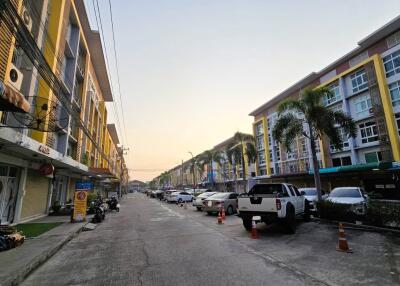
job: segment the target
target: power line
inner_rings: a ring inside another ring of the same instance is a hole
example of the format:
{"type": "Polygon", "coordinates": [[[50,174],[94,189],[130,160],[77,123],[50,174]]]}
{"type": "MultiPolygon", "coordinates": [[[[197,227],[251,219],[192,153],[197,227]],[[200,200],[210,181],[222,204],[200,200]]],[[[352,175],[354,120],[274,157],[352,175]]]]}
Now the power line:
{"type": "Polygon", "coordinates": [[[114,54],[116,67],[117,79],[119,94],[120,102],[122,117],[124,131],[126,137],[126,129],[124,111],[122,101],[121,87],[120,83],[119,70],[118,59],[116,49],[116,44],[115,37],[114,26],[112,10],[111,1],[109,0],[109,7],[111,19],[112,34],[113,42],[114,54]]]}
{"type": "MultiPolygon", "coordinates": [[[[107,48],[104,35],[103,28],[98,1],[96,0],[92,0],[94,8],[96,23],[102,39],[104,47],[104,51],[106,62],[107,69],[110,81],[112,91],[113,90],[114,91],[111,74],[109,68],[110,70],[110,66],[109,64],[107,48]],[[97,6],[97,11],[96,9],[97,6]]],[[[114,100],[113,101],[113,107],[116,119],[117,127],[122,135],[121,137],[123,145],[125,141],[124,138],[125,137],[121,127],[120,121],[116,104],[114,100]]]]}

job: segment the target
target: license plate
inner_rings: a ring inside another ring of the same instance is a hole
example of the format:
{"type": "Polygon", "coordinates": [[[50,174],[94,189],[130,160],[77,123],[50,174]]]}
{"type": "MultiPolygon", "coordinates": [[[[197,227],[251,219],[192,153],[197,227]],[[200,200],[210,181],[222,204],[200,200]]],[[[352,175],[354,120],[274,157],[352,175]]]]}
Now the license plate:
{"type": "Polygon", "coordinates": [[[212,205],[212,201],[208,201],[208,206],[211,207],[212,205]]]}

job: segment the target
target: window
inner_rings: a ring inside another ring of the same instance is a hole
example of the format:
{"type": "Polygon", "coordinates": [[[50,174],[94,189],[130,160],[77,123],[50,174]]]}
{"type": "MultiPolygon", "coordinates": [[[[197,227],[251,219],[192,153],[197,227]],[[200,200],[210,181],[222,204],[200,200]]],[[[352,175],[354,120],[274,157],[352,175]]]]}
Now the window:
{"type": "Polygon", "coordinates": [[[367,76],[365,70],[359,70],[351,75],[351,81],[353,93],[355,93],[365,89],[368,87],[368,81],[367,76]]]}
{"type": "MultiPolygon", "coordinates": [[[[338,128],[339,133],[342,141],[341,148],[338,150],[341,150],[349,148],[349,142],[348,137],[345,132],[343,128],[338,128]]],[[[331,151],[338,151],[331,145],[330,144],[331,151]]]]}
{"type": "Polygon", "coordinates": [[[399,73],[400,73],[400,50],[397,51],[384,57],[383,60],[385,70],[387,78],[399,73]]]}
{"type": "Polygon", "coordinates": [[[262,176],[266,175],[266,169],[264,168],[260,168],[259,173],[260,171],[260,176],[262,176]]]}
{"type": "Polygon", "coordinates": [[[361,124],[360,123],[359,128],[361,133],[362,143],[368,143],[376,141],[378,141],[379,137],[378,136],[378,132],[377,127],[375,122],[366,122],[361,124]]]}
{"type": "Polygon", "coordinates": [[[382,160],[382,153],[380,152],[369,152],[371,153],[366,153],[364,154],[366,163],[370,163],[383,161],[382,160]]]}
{"type": "Polygon", "coordinates": [[[333,112],[342,111],[343,111],[343,107],[342,104],[337,104],[335,105],[330,108],[333,112]]]}
{"type": "Polygon", "coordinates": [[[356,114],[358,118],[365,117],[369,115],[370,113],[370,109],[372,108],[372,104],[371,100],[370,95],[366,95],[364,96],[358,97],[355,102],[356,114]]]}
{"type": "Polygon", "coordinates": [[[262,121],[256,124],[256,136],[259,136],[264,134],[263,129],[263,125],[262,121]]]}
{"type": "Polygon", "coordinates": [[[393,107],[400,105],[400,81],[398,81],[388,85],[391,97],[391,99],[393,107]]]}
{"type": "Polygon", "coordinates": [[[293,190],[291,185],[288,185],[289,193],[292,195],[290,196],[295,196],[295,194],[294,190],[293,190]]]}
{"type": "Polygon", "coordinates": [[[400,135],[400,113],[397,113],[395,116],[396,121],[398,130],[398,134],[400,135]]]}
{"type": "Polygon", "coordinates": [[[351,158],[350,156],[343,156],[345,157],[333,158],[332,161],[333,167],[343,166],[352,165],[351,158]]]}
{"type": "Polygon", "coordinates": [[[334,83],[329,87],[331,91],[332,92],[323,98],[324,105],[329,105],[338,101],[342,98],[341,97],[339,90],[339,85],[338,83],[334,83]]]}
{"type": "Polygon", "coordinates": [[[280,148],[278,143],[275,147],[275,151],[276,161],[280,161],[281,157],[280,159],[280,148]]]}
{"type": "Polygon", "coordinates": [[[264,142],[263,138],[264,140],[263,136],[257,136],[256,138],[256,142],[257,150],[263,150],[264,148],[264,142]]]}
{"type": "Polygon", "coordinates": [[[265,157],[265,153],[264,151],[261,151],[259,152],[258,153],[259,164],[261,165],[264,165],[266,162],[265,157]]]}

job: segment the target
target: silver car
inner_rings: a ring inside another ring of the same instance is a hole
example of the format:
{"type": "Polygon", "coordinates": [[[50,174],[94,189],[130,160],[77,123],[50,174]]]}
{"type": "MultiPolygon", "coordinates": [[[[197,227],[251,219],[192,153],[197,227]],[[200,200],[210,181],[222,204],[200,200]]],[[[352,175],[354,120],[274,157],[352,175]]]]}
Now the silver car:
{"type": "Polygon", "coordinates": [[[193,206],[197,208],[198,211],[201,211],[203,207],[203,201],[209,197],[217,193],[215,192],[204,192],[196,197],[196,198],[193,202],[193,206]]]}
{"type": "Polygon", "coordinates": [[[238,201],[238,194],[237,194],[233,192],[228,192],[224,193],[217,193],[209,197],[203,201],[203,210],[207,212],[209,214],[211,214],[215,212],[219,212],[222,208],[223,207],[225,212],[227,215],[231,215],[237,211],[238,201]]]}
{"type": "MultiPolygon", "coordinates": [[[[316,212],[317,211],[316,204],[318,197],[316,188],[312,187],[307,187],[305,188],[300,188],[298,189],[299,191],[305,198],[308,202],[310,207],[310,211],[312,212],[316,212]]],[[[328,196],[322,189],[321,191],[322,199],[325,200],[328,196]]]]}

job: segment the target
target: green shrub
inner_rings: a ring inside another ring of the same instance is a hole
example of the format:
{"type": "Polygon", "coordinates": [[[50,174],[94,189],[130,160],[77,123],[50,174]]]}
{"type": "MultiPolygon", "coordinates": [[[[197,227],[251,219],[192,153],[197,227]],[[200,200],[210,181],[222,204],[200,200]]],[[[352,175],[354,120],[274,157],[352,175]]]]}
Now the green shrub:
{"type": "Polygon", "coordinates": [[[380,201],[372,201],[368,203],[367,216],[366,220],[368,224],[381,227],[385,226],[389,226],[393,227],[400,228],[400,204],[396,203],[380,201]]]}
{"type": "Polygon", "coordinates": [[[328,201],[319,201],[321,202],[317,202],[317,207],[320,219],[321,218],[331,220],[344,221],[349,222],[353,222],[357,219],[357,215],[353,212],[351,211],[351,207],[348,205],[335,203],[328,201]]]}

